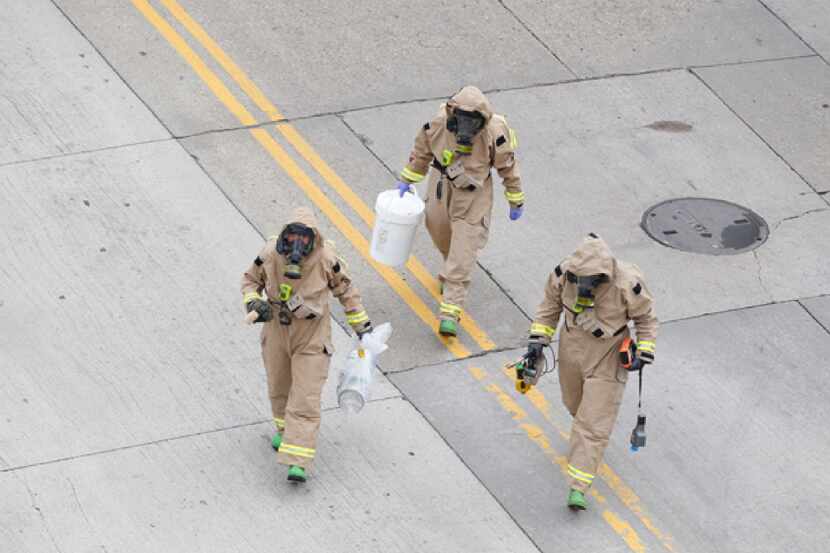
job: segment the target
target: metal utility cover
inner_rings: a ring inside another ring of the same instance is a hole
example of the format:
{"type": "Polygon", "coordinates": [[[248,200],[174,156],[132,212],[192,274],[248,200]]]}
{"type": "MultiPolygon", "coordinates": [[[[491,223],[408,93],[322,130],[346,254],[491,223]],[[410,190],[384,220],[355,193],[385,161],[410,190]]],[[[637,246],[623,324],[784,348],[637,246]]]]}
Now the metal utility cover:
{"type": "Polygon", "coordinates": [[[641,225],[649,236],[663,245],[680,250],[711,255],[733,255],[753,250],[765,242],[769,233],[768,225],[761,217],[749,209],[733,203],[717,199],[699,198],[679,198],[660,203],[647,210],[642,217],[641,225]]]}

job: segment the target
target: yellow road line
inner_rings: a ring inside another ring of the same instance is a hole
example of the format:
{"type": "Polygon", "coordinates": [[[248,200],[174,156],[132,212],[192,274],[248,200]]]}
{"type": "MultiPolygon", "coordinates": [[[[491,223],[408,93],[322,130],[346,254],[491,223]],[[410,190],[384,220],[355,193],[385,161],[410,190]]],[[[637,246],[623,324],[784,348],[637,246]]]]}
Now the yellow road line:
{"type": "MultiPolygon", "coordinates": [[[[271,102],[261,90],[212,38],[200,24],[196,22],[176,0],[160,0],[163,5],[210,54],[254,103],[262,111],[274,122],[282,121],[284,117],[277,107],[271,102]]],[[[294,148],[322,177],[360,217],[370,228],[374,225],[375,217],[373,212],[365,203],[317,153],[304,139],[292,124],[282,123],[275,127],[294,148]]],[[[439,283],[413,254],[405,265],[426,290],[437,300],[441,300],[439,283]]],[[[491,350],[495,348],[495,344],[469,314],[465,314],[459,324],[475,341],[484,350],[491,350]]]]}
{"type": "MultiPolygon", "coordinates": [[[[602,519],[611,527],[614,532],[620,536],[633,553],[644,553],[645,549],[635,529],[617,514],[603,506],[602,519]]],[[[567,475],[567,458],[552,447],[548,438],[540,427],[529,423],[521,423],[517,425],[523,430],[528,438],[540,448],[545,455],[555,464],[559,466],[563,474],[567,475]]],[[[503,409],[512,415],[514,420],[518,422],[527,418],[527,415],[510,394],[494,383],[489,383],[484,388],[495,395],[503,409]]],[[[601,505],[607,505],[607,500],[597,490],[592,488],[589,493],[601,505]]],[[[480,382],[481,369],[470,367],[469,372],[480,382]]]]}
{"type": "MultiPolygon", "coordinates": [[[[651,517],[645,510],[639,497],[606,462],[602,462],[597,473],[618,498],[661,543],[668,551],[673,552],[673,538],[656,527],[651,517]]],[[[534,407],[557,431],[566,442],[570,439],[569,433],[564,430],[553,417],[547,400],[538,388],[534,387],[525,395],[534,407]]],[[[505,367],[501,371],[512,380],[514,375],[511,370],[505,367]]]]}
{"type": "MultiPolygon", "coordinates": [[[[454,339],[446,340],[437,334],[437,318],[405,281],[392,269],[374,261],[369,253],[369,244],[365,238],[325,194],[296,163],[264,128],[254,128],[249,130],[254,137],[268,152],[288,175],[332,222],[416,314],[444,343],[449,350],[457,357],[466,357],[471,354],[461,343],[454,339]]],[[[134,5],[194,70],[213,93],[238,119],[244,125],[250,125],[255,122],[253,117],[216,75],[173,28],[158,13],[146,0],[133,0],[134,5]]]]}
{"type": "MultiPolygon", "coordinates": [[[[398,274],[389,268],[374,261],[371,257],[367,240],[348,220],[265,129],[256,128],[248,130],[292,179],[310,198],[418,316],[438,336],[453,355],[459,358],[469,356],[470,352],[456,340],[446,340],[435,332],[437,320],[428,308],[398,274]]],[[[256,120],[228,89],[222,81],[190,47],[182,37],[158,13],[146,0],[133,0],[133,4],[186,61],[214,94],[242,124],[248,126],[256,124],[256,120]]],[[[305,142],[292,126],[279,124],[277,127],[290,127],[288,134],[283,133],[287,140],[291,134],[295,141],[289,140],[302,155],[301,148],[305,145],[308,157],[304,156],[326,180],[326,173],[342,185],[343,194],[351,194],[357,201],[355,209],[369,225],[375,217],[351,190],[305,142]],[[310,155],[320,161],[316,165],[309,160],[310,155]]],[[[642,513],[638,498],[606,464],[607,482],[614,482],[616,486],[611,486],[618,496],[627,491],[621,499],[662,542],[664,537],[642,513]]],[[[249,96],[274,120],[278,121],[282,116],[261,92],[249,96]],[[258,103],[271,107],[264,110],[258,103]]],[[[475,327],[474,332],[468,331],[483,349],[492,349],[494,344],[469,316],[465,318],[475,327]]],[[[432,282],[420,281],[437,298],[437,281],[421,266],[423,272],[432,282]]],[[[161,0],[166,7],[180,10],[192,24],[201,29],[174,0],[161,0]]],[[[259,90],[223,52],[231,67],[236,67],[240,79],[244,78],[253,86],[252,93],[259,90]]],[[[533,404],[539,410],[539,398],[547,404],[540,394],[533,404]]],[[[546,418],[553,423],[548,411],[546,418]]],[[[412,257],[410,261],[420,264],[412,257]]],[[[664,542],[669,550],[672,548],[664,542]]]]}

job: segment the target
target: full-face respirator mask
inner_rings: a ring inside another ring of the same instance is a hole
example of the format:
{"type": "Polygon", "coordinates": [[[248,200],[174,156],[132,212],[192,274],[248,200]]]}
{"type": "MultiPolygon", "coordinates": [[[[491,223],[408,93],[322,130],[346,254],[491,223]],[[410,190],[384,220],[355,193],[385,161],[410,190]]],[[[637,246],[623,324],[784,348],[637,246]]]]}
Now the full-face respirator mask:
{"type": "Polygon", "coordinates": [[[459,151],[463,153],[470,153],[472,149],[473,140],[485,125],[485,118],[478,112],[471,112],[455,108],[450,116],[447,120],[447,129],[456,136],[456,140],[459,146],[459,151]]]}
{"type": "Polygon", "coordinates": [[[581,313],[585,308],[594,308],[594,290],[601,284],[609,281],[608,275],[604,274],[600,274],[581,276],[575,274],[567,270],[566,277],[568,282],[577,286],[577,298],[572,310],[576,313],[581,313]]]}
{"type": "Polygon", "coordinates": [[[300,279],[302,275],[301,261],[313,251],[314,245],[314,231],[307,226],[301,223],[291,223],[285,227],[279,237],[276,247],[277,252],[285,257],[287,262],[284,272],[284,276],[290,279],[300,279]]]}

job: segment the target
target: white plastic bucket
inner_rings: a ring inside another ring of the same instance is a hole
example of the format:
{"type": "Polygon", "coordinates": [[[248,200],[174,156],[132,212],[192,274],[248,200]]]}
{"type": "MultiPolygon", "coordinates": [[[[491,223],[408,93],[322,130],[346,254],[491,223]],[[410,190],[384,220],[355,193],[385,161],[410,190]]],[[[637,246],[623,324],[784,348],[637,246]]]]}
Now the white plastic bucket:
{"type": "Polygon", "coordinates": [[[377,261],[386,265],[397,267],[405,264],[410,255],[416,230],[423,217],[426,204],[415,193],[405,193],[402,198],[397,189],[383,191],[378,195],[375,206],[376,218],[372,238],[370,252],[372,257],[377,261]]]}

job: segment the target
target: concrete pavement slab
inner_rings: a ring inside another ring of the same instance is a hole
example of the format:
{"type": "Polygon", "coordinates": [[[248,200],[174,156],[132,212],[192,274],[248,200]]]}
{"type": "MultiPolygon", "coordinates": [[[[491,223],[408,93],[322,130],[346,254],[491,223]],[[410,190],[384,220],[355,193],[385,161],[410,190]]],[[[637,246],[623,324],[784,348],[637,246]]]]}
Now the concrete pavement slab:
{"type": "MultiPolygon", "coordinates": [[[[621,258],[638,264],[644,271],[652,292],[656,293],[658,314],[663,321],[749,305],[825,294],[830,266],[826,256],[817,254],[823,247],[820,228],[828,213],[809,211],[826,209],[827,205],[700,81],[686,71],[567,84],[490,95],[497,111],[505,113],[519,136],[519,161],[528,198],[525,217],[514,223],[498,213],[507,206],[497,199],[489,246],[483,251],[481,262],[525,312],[534,312],[542,297],[544,283],[556,264],[574,249],[584,235],[592,231],[606,237],[613,251],[621,258]],[[719,198],[746,206],[767,219],[772,231],[770,239],[757,253],[765,275],[772,275],[786,287],[765,286],[758,280],[759,263],[753,254],[711,257],[668,249],[649,239],[639,226],[643,211],[664,200],[686,196],[719,198]]],[[[400,167],[411,148],[410,136],[437,107],[428,102],[356,112],[343,116],[350,126],[373,142],[371,147],[391,167],[400,167]]]]}
{"type": "MultiPolygon", "coordinates": [[[[378,0],[348,5],[296,1],[279,3],[249,0],[235,5],[236,17],[227,17],[226,3],[180,1],[184,9],[209,33],[288,118],[432,96],[447,96],[470,82],[485,88],[520,86],[568,79],[573,76],[498,3],[488,0],[474,0],[464,5],[453,3],[440,5],[397,1],[392,4],[378,0]],[[477,20],[475,26],[467,23],[471,15],[477,20]]],[[[101,16],[99,3],[93,0],[59,0],[64,9],[111,61],[177,136],[239,125],[216,111],[215,101],[204,93],[202,84],[176,56],[130,3],[109,7],[105,18],[101,16]],[[123,29],[104,24],[109,18],[122,22],[123,29]],[[159,66],[170,68],[162,79],[156,78],[159,66]],[[175,76],[186,72],[186,81],[175,81],[175,76]]],[[[160,13],[172,23],[172,15],[159,6],[160,13]]],[[[269,119],[262,113],[256,114],[261,122],[269,119]]]]}
{"type": "Polygon", "coordinates": [[[800,0],[796,2],[789,0],[763,0],[763,2],[811,47],[823,56],[825,60],[830,60],[830,4],[823,0],[800,0]]]}
{"type": "MultiPolygon", "coordinates": [[[[751,551],[817,550],[828,538],[830,511],[823,501],[830,489],[821,467],[830,446],[824,438],[828,387],[823,376],[830,350],[830,337],[797,302],[741,310],[667,324],[660,330],[658,360],[644,375],[648,446],[634,455],[628,449],[629,434],[636,420],[637,380],[631,377],[605,462],[637,498],[633,503],[645,511],[652,524],[671,538],[675,551],[751,551]]],[[[544,421],[528,399],[515,393],[499,369],[519,352],[493,354],[444,367],[423,368],[390,376],[393,381],[439,431],[543,550],[602,550],[613,545],[614,534],[591,517],[603,509],[612,509],[631,521],[647,551],[663,547],[614,496],[606,479],[598,480],[594,488],[608,500],[603,503],[592,497],[588,517],[570,518],[563,516],[562,503],[567,485],[558,468],[540,459],[539,449],[529,442],[523,425],[538,426],[555,452],[567,454],[567,445],[558,432],[570,429],[570,418],[561,406],[557,373],[543,376],[539,389],[551,416],[544,421]],[[479,382],[464,369],[475,364],[487,375],[479,382]],[[495,393],[494,383],[509,397],[495,393]],[[511,452],[502,458],[493,449],[511,452]]]]}
{"type": "MultiPolygon", "coordinates": [[[[0,392],[0,446],[2,466],[13,467],[269,418],[269,409],[256,329],[243,328],[238,281],[263,241],[176,142],[165,142],[0,168],[0,190],[5,201],[0,206],[0,249],[3,261],[0,278],[0,365],[8,376],[0,392]]],[[[380,379],[376,397],[395,393],[380,379]]],[[[343,331],[336,337],[345,355],[346,339],[343,331]]]]}
{"type": "MultiPolygon", "coordinates": [[[[513,382],[501,372],[505,364],[517,360],[522,351],[491,353],[483,357],[442,366],[425,367],[389,376],[392,381],[438,431],[538,546],[542,552],[566,551],[577,553],[596,551],[631,552],[622,536],[605,520],[620,520],[619,528],[628,525],[645,551],[657,550],[661,545],[600,483],[597,487],[603,497],[602,504],[594,497],[588,498],[593,504],[590,510],[576,515],[565,506],[569,482],[553,458],[567,454],[568,448],[556,429],[543,419],[526,398],[513,391],[513,382]]],[[[546,396],[554,411],[561,412],[558,392],[547,391],[546,396]]],[[[553,375],[546,375],[542,381],[555,382],[553,375]]],[[[653,523],[659,527],[665,519],[654,518],[653,523]]],[[[648,506],[651,499],[643,495],[642,503],[648,506]]]]}
{"type": "Polygon", "coordinates": [[[719,97],[745,121],[813,187],[819,191],[830,191],[830,66],[818,57],[698,69],[694,70],[716,92],[719,97]]]}
{"type": "Polygon", "coordinates": [[[87,42],[48,0],[35,0],[28,2],[11,2],[0,17],[0,49],[3,53],[3,62],[0,66],[0,165],[13,162],[132,143],[162,139],[170,136],[163,127],[87,42]]]}
{"type": "Polygon", "coordinates": [[[810,313],[817,321],[821,325],[830,333],[830,296],[822,296],[822,297],[803,299],[799,301],[810,313]]]}
{"type": "Polygon", "coordinates": [[[339,411],[324,414],[318,457],[308,482],[300,486],[285,482],[285,468],[277,465],[268,440],[269,425],[254,425],[0,474],[0,491],[5,499],[0,506],[0,535],[14,553],[33,553],[53,549],[69,553],[96,550],[132,552],[166,551],[195,552],[288,550],[394,552],[448,551],[469,552],[534,552],[538,550],[409,403],[396,399],[369,404],[359,416],[347,417],[339,411]]]}
{"type": "Polygon", "coordinates": [[[676,542],[686,551],[733,551],[737,553],[762,551],[821,550],[830,538],[830,511],[824,498],[830,494],[830,483],[823,468],[830,450],[825,422],[830,414],[826,374],[830,355],[830,336],[796,302],[736,311],[668,324],[660,332],[657,361],[645,376],[645,411],[647,415],[648,446],[634,456],[624,450],[636,418],[636,388],[630,380],[615,436],[606,458],[653,507],[664,506],[682,528],[672,528],[676,542]]]}
{"type": "Polygon", "coordinates": [[[605,0],[568,0],[551,3],[538,0],[505,0],[505,4],[511,9],[579,76],[585,77],[702,65],[708,65],[811,54],[810,50],[757,0],[733,0],[726,2],[707,0],[673,0],[669,1],[639,0],[622,3],[605,0]]]}

